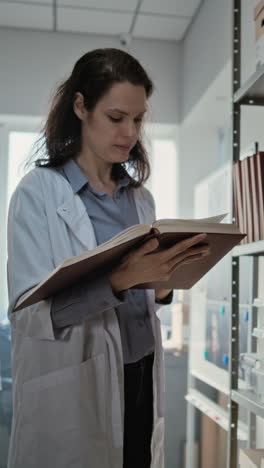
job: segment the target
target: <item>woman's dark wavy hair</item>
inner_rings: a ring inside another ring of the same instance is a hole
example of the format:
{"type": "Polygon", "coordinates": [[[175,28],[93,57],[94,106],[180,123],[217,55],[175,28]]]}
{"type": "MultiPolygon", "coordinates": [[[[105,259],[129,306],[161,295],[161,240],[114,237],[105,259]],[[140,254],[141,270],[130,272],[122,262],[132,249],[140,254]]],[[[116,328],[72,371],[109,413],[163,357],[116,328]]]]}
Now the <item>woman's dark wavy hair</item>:
{"type": "MultiPolygon", "coordinates": [[[[72,109],[74,96],[77,91],[83,93],[85,106],[88,111],[93,111],[97,103],[111,88],[116,83],[121,83],[127,81],[135,85],[140,85],[144,86],[147,98],[153,93],[153,83],[139,62],[125,51],[113,48],[102,48],[93,50],[85,54],[77,61],[69,78],[60,85],[55,93],[47,119],[36,145],[35,155],[44,150],[44,157],[39,157],[35,162],[35,166],[42,167],[57,167],[63,164],[81,150],[81,122],[72,109]]],[[[130,153],[128,161],[121,163],[113,163],[112,177],[116,180],[128,173],[126,167],[130,172],[131,185],[137,187],[147,180],[150,174],[150,167],[146,150],[142,141],[142,135],[140,135],[137,142],[130,153]]]]}

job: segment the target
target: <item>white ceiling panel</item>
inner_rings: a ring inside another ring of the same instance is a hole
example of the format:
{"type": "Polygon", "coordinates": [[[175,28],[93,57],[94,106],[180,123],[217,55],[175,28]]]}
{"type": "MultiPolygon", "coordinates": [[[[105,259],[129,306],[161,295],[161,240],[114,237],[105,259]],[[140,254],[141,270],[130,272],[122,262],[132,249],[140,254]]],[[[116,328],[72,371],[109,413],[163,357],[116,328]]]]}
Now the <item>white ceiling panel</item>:
{"type": "Polygon", "coordinates": [[[144,0],[141,6],[140,12],[146,12],[150,13],[174,15],[185,16],[193,16],[196,10],[201,2],[201,0],[144,0]]]}
{"type": "Polygon", "coordinates": [[[75,8],[80,7],[95,9],[116,10],[122,11],[133,12],[136,8],[137,4],[137,0],[73,0],[57,0],[58,6],[70,6],[75,8]]]}
{"type": "Polygon", "coordinates": [[[183,36],[186,29],[189,23],[189,19],[170,17],[153,16],[145,15],[139,15],[136,23],[134,31],[133,36],[145,38],[175,40],[180,40],[183,36]]]}
{"type": "Polygon", "coordinates": [[[10,3],[4,2],[0,2],[0,25],[8,27],[30,28],[37,29],[52,29],[52,8],[49,6],[31,5],[10,3]]]}
{"type": "Polygon", "coordinates": [[[128,31],[132,20],[132,14],[104,12],[102,12],[91,10],[83,10],[64,8],[60,7],[58,11],[58,30],[77,32],[101,34],[105,35],[110,34],[118,34],[128,31]]]}
{"type": "Polygon", "coordinates": [[[13,3],[22,3],[39,4],[43,4],[52,5],[53,1],[51,0],[5,0],[7,1],[0,0],[0,4],[3,3],[8,3],[12,4],[13,3]]]}

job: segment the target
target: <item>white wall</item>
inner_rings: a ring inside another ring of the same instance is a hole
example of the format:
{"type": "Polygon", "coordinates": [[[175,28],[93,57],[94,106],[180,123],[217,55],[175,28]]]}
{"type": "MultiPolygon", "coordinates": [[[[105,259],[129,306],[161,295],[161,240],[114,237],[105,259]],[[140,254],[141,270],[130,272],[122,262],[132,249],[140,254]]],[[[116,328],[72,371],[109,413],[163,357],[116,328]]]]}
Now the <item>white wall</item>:
{"type": "Polygon", "coordinates": [[[224,125],[230,111],[231,87],[231,70],[230,66],[231,46],[231,0],[204,0],[199,11],[182,43],[182,77],[181,120],[179,144],[179,172],[180,176],[179,189],[179,212],[181,217],[188,217],[193,216],[193,196],[195,184],[205,177],[213,170],[219,166],[219,133],[224,125]]]}
{"type": "Polygon", "coordinates": [[[182,57],[183,93],[182,104],[181,119],[184,120],[214,80],[230,58],[231,50],[231,8],[232,2],[229,0],[204,0],[198,14],[190,28],[183,42],[182,57]]]}
{"type": "MultiPolygon", "coordinates": [[[[180,183],[179,192],[181,216],[185,217],[193,215],[193,191],[195,183],[206,176],[215,168],[226,161],[219,161],[219,134],[223,133],[225,137],[226,159],[232,159],[231,146],[231,108],[232,88],[231,61],[232,43],[231,39],[232,21],[232,3],[228,0],[205,0],[187,35],[182,44],[182,89],[179,163],[180,183]],[[200,155],[200,162],[198,165],[195,154],[200,155]]],[[[256,68],[254,9],[255,1],[242,0],[242,27],[241,40],[242,46],[241,61],[242,65],[241,74],[241,83],[245,82],[256,68]]],[[[253,145],[254,141],[261,141],[263,132],[262,127],[264,112],[261,108],[243,107],[241,125],[241,146],[242,150],[253,145]]]]}
{"type": "Polygon", "coordinates": [[[191,218],[194,214],[194,190],[195,184],[212,172],[217,166],[218,136],[215,129],[203,127],[196,125],[183,124],[180,131],[180,138],[179,142],[180,146],[179,171],[179,217],[184,218],[191,218]]]}
{"type": "MultiPolygon", "coordinates": [[[[1,89],[0,96],[0,114],[31,115],[35,116],[44,115],[47,111],[51,90],[53,90],[58,82],[69,74],[76,60],[83,54],[92,49],[102,47],[114,47],[121,48],[119,40],[113,37],[44,32],[34,31],[26,31],[0,28],[0,55],[1,59],[0,76],[1,89]]],[[[138,58],[149,73],[154,82],[156,90],[151,100],[152,106],[152,120],[161,123],[175,123],[179,121],[180,67],[180,61],[179,44],[174,41],[144,40],[133,40],[130,52],[138,58]]]]}

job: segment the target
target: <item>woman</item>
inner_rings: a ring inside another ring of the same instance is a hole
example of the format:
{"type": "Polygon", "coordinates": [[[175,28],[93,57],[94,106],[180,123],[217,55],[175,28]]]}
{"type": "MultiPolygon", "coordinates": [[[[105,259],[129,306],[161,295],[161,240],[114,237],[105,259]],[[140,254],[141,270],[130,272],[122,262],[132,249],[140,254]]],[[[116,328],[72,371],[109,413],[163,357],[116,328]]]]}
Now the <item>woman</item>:
{"type": "Polygon", "coordinates": [[[78,284],[34,305],[13,313],[16,302],[67,258],[94,247],[132,224],[153,222],[155,218],[153,197],[142,185],[149,175],[149,165],[141,138],[142,122],[153,87],[151,80],[137,60],[125,52],[115,49],[99,49],[87,53],[77,61],[70,76],[57,90],[44,128],[45,158],[36,160],[36,167],[23,178],[14,193],[10,204],[8,226],[8,259],[9,315],[12,326],[14,412],[9,457],[9,468],[135,468],[161,468],[163,464],[164,417],[163,412],[163,369],[159,319],[155,312],[160,303],[171,303],[172,291],[164,289],[150,290],[130,290],[137,283],[168,278],[179,264],[192,261],[207,253],[206,248],[192,249],[192,245],[203,239],[203,235],[181,242],[164,252],[154,252],[159,242],[153,239],[131,253],[110,273],[78,284]]]}

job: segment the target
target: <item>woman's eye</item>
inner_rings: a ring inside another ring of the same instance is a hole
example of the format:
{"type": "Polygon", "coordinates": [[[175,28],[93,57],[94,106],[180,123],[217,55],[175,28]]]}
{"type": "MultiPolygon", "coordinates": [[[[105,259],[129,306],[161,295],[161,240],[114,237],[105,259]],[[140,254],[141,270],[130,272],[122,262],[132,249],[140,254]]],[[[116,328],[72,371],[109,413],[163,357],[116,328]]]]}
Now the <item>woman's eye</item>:
{"type": "MultiPolygon", "coordinates": [[[[111,116],[108,116],[110,120],[117,123],[117,122],[121,122],[122,120],[122,118],[115,118],[111,116]]],[[[142,120],[140,117],[139,119],[135,119],[134,122],[137,123],[141,123],[142,121],[142,120]]]]}
{"type": "Polygon", "coordinates": [[[114,122],[121,122],[122,119],[120,118],[115,118],[111,116],[109,116],[109,119],[114,122]]]}

